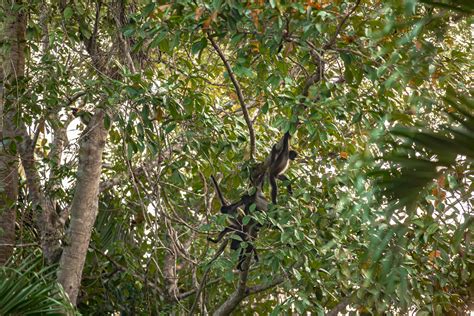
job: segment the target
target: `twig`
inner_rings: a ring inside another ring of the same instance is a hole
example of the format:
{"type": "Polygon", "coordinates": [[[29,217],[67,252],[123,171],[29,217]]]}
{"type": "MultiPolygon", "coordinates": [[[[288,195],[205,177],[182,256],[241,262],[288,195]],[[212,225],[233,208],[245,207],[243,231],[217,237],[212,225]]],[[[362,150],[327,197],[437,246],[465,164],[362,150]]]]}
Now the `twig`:
{"type": "Polygon", "coordinates": [[[39,247],[39,244],[35,242],[36,243],[26,243],[22,244],[6,243],[0,243],[0,246],[3,247],[5,246],[10,247],[28,247],[35,246],[39,247]]]}
{"type": "Polygon", "coordinates": [[[224,65],[233,84],[238,97],[239,102],[241,106],[245,121],[249,130],[250,144],[250,159],[252,160],[255,155],[256,149],[255,134],[252,122],[249,115],[240,86],[234,75],[229,63],[218,45],[209,33],[207,33],[207,36],[212,45],[224,64],[224,65]]]}

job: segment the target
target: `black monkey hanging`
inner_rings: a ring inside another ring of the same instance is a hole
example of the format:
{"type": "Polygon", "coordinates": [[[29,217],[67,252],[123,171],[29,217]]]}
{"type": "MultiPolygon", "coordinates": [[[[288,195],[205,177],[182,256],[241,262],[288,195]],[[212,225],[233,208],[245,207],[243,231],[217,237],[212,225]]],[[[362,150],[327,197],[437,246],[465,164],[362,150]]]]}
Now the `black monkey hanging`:
{"type": "MultiPolygon", "coordinates": [[[[293,160],[297,157],[297,153],[293,150],[289,150],[289,142],[290,136],[289,132],[286,132],[283,139],[281,148],[279,150],[276,144],[272,147],[268,174],[269,174],[269,180],[271,187],[271,193],[272,203],[275,204],[277,203],[277,196],[278,190],[276,181],[277,177],[279,180],[288,181],[288,178],[283,174],[287,169],[291,160],[293,160]]],[[[291,196],[292,192],[291,184],[288,184],[287,187],[288,192],[291,196]]]]}

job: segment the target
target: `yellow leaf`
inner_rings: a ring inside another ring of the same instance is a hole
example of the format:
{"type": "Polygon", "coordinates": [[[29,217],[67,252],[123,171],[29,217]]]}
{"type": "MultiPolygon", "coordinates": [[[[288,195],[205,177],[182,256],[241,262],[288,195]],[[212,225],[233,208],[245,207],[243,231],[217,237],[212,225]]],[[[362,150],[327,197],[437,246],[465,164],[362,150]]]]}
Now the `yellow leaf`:
{"type": "Polygon", "coordinates": [[[440,175],[437,180],[437,183],[439,187],[444,188],[445,186],[445,177],[444,175],[440,175]]]}
{"type": "Polygon", "coordinates": [[[441,254],[440,250],[434,250],[430,252],[428,256],[431,261],[432,261],[436,258],[438,258],[442,255],[441,254]]]}
{"type": "Polygon", "coordinates": [[[164,4],[166,5],[162,5],[158,7],[158,10],[162,11],[162,12],[169,8],[170,6],[171,8],[171,4],[164,4]]]}
{"type": "Polygon", "coordinates": [[[155,119],[156,120],[159,122],[162,121],[163,117],[163,110],[162,112],[161,108],[156,108],[155,119]]]}

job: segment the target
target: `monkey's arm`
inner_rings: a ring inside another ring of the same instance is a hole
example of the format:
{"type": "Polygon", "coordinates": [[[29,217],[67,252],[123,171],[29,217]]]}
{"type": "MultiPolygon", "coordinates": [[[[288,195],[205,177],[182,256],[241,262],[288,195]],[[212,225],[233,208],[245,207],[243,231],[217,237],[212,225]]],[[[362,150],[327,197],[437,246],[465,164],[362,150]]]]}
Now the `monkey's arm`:
{"type": "Polygon", "coordinates": [[[230,215],[235,216],[237,213],[237,209],[246,203],[245,202],[243,199],[240,200],[230,205],[225,205],[221,207],[221,213],[230,215]]]}
{"type": "Polygon", "coordinates": [[[208,240],[214,243],[217,243],[221,241],[222,239],[228,232],[235,231],[235,229],[233,227],[229,226],[227,226],[219,233],[216,239],[210,238],[212,237],[207,237],[208,240]]]}

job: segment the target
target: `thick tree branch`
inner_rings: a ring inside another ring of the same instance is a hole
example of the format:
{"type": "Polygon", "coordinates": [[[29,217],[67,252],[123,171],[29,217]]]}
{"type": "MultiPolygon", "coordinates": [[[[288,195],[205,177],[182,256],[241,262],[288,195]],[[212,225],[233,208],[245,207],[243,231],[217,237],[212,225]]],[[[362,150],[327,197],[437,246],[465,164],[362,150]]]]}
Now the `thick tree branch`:
{"type": "Polygon", "coordinates": [[[245,103],[241,88],[233,73],[233,72],[229,63],[218,45],[209,33],[207,33],[207,36],[212,45],[224,64],[224,65],[233,84],[238,97],[239,102],[241,106],[245,121],[249,130],[250,144],[250,159],[253,159],[255,155],[256,149],[255,133],[252,122],[249,115],[247,107],[245,103]]]}
{"type": "MultiPolygon", "coordinates": [[[[11,244],[15,242],[16,203],[18,196],[18,162],[17,155],[8,149],[8,143],[15,139],[16,120],[18,111],[21,110],[21,105],[18,105],[14,86],[18,84],[18,79],[24,76],[25,70],[25,53],[26,42],[25,38],[27,21],[27,14],[26,10],[13,10],[13,6],[5,4],[3,8],[4,14],[2,14],[2,41],[8,44],[9,48],[1,58],[0,69],[0,192],[0,244],[11,244]],[[9,94],[15,98],[4,98],[4,93],[9,94]]],[[[0,246],[0,265],[2,265],[9,259],[13,252],[13,248],[9,246],[0,246]]]]}

